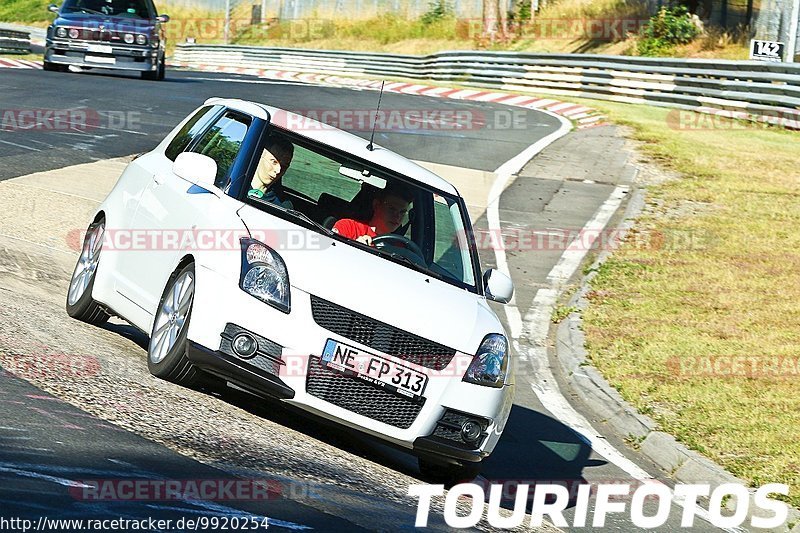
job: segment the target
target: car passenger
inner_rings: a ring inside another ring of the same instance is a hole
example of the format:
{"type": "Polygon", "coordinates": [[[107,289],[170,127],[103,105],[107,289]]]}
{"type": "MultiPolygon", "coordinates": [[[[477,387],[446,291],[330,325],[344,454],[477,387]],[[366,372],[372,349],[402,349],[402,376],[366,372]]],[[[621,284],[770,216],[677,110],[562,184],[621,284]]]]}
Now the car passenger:
{"type": "Polygon", "coordinates": [[[341,219],[334,224],[332,230],[343,236],[371,246],[373,238],[377,236],[392,233],[400,227],[409,211],[409,207],[413,199],[412,193],[405,188],[397,185],[387,185],[387,187],[381,190],[372,201],[372,214],[367,221],[361,221],[349,218],[341,219]]]}
{"type": "Polygon", "coordinates": [[[280,180],[288,168],[294,153],[294,148],[291,142],[279,135],[271,135],[267,140],[254,176],[251,182],[251,186],[247,197],[256,198],[290,209],[292,208],[292,202],[280,199],[276,191],[280,186],[280,180]]]}

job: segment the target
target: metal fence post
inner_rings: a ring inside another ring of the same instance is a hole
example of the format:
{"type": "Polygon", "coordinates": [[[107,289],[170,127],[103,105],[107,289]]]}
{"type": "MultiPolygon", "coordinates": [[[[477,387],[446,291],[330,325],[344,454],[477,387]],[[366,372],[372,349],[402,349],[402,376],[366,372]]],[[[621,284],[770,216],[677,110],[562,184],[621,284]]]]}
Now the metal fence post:
{"type": "Polygon", "coordinates": [[[226,0],[225,9],[224,37],[225,44],[229,44],[230,19],[231,17],[231,0],[226,0]]]}
{"type": "Polygon", "coordinates": [[[800,0],[793,0],[789,24],[789,35],[787,41],[787,55],[786,62],[793,63],[797,50],[797,43],[798,25],[800,22],[800,0]]]}

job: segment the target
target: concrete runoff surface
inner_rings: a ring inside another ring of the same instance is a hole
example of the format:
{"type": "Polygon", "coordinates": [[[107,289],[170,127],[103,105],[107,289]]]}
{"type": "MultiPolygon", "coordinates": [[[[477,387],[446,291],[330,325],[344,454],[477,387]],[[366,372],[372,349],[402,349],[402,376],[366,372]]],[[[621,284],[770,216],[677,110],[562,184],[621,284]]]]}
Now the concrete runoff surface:
{"type": "MultiPolygon", "coordinates": [[[[405,496],[408,485],[419,480],[414,459],[374,441],[320,427],[274,405],[233,394],[222,400],[152,379],[145,369],[145,337],[117,320],[104,328],[94,328],[66,319],[62,302],[77,253],[68,246],[64,234],[85,228],[89,212],[118,175],[125,161],[110,161],[0,183],[0,212],[8,212],[0,229],[0,276],[5,290],[0,291],[7,333],[0,341],[5,353],[21,354],[34,361],[49,350],[95,357],[100,370],[94,376],[32,375],[29,381],[98,417],[202,462],[251,476],[267,473],[292,481],[307,480],[327,497],[306,499],[300,502],[371,529],[389,524],[411,526],[416,503],[405,496]]],[[[602,127],[569,134],[528,165],[508,186],[499,206],[503,227],[525,232],[579,229],[600,208],[615,185],[632,181],[626,156],[617,156],[618,138],[613,128],[602,127]]],[[[606,483],[631,481],[628,475],[595,451],[581,437],[546,411],[529,387],[537,378],[534,367],[525,367],[518,380],[518,394],[506,433],[494,455],[483,466],[483,481],[606,483]]],[[[52,146],[56,153],[26,154],[23,148],[0,144],[0,156],[6,177],[139,151],[143,144],[155,145],[157,138],[208,93],[230,95],[230,86],[247,87],[246,81],[223,87],[218,78],[184,75],[165,94],[160,89],[149,96],[144,136],[133,134],[105,139],[105,133],[56,145],[61,139],[52,132],[28,132],[19,137],[32,146],[52,146]],[[185,89],[198,89],[190,98],[185,89]]],[[[421,142],[408,133],[386,133],[382,142],[408,156],[424,160],[462,187],[478,229],[486,229],[486,188],[493,182],[491,171],[549,130],[547,119],[537,115],[528,134],[494,132],[491,140],[461,135],[438,135],[439,150],[433,150],[429,141],[421,153],[414,153],[421,142]],[[478,173],[462,170],[456,165],[473,164],[478,173]],[[467,164],[461,151],[472,148],[467,164]]],[[[521,311],[526,313],[534,295],[560,256],[560,249],[511,249],[507,254],[521,311]]],[[[67,75],[63,79],[66,100],[88,94],[102,105],[114,105],[113,98],[104,99],[91,84],[100,78],[107,88],[136,82],[115,76],[67,75]]],[[[329,104],[341,98],[341,90],[259,84],[252,87],[271,89],[269,101],[301,102],[303,93],[329,104]]],[[[659,471],[644,458],[626,448],[620,436],[606,435],[606,439],[653,474],[659,471]]],[[[604,529],[631,530],[633,526],[625,515],[609,515],[604,529]]],[[[39,78],[5,75],[0,81],[19,87],[39,78]]],[[[430,522],[441,527],[441,502],[436,501],[430,522]]],[[[495,263],[491,248],[480,250],[485,267],[495,263]]],[[[366,93],[355,101],[362,108],[374,99],[374,93],[366,93]]],[[[674,515],[662,530],[680,530],[674,515]]],[[[392,105],[400,109],[409,105],[399,94],[392,105]]],[[[696,520],[695,530],[713,529],[696,520]]],[[[138,101],[129,109],[143,109],[138,101]]]]}

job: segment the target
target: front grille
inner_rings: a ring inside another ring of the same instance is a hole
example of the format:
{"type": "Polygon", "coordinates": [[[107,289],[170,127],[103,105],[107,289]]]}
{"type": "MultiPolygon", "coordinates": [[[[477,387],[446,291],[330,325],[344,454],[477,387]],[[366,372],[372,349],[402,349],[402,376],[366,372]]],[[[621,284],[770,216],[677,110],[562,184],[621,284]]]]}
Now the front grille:
{"type": "Polygon", "coordinates": [[[124,42],[123,38],[124,33],[106,30],[102,31],[98,29],[84,28],[77,28],[79,32],[78,40],[89,41],[97,41],[111,44],[112,43],[116,43],[123,44],[124,42]]]}
{"type": "Polygon", "coordinates": [[[405,430],[412,425],[425,403],[425,398],[414,400],[402,397],[369,384],[355,377],[350,377],[328,369],[322,366],[319,358],[310,357],[307,377],[306,388],[308,393],[345,409],[383,423],[391,425],[405,430]]]}
{"type": "Polygon", "coordinates": [[[337,334],[382,352],[431,369],[442,370],[448,366],[455,354],[455,350],[404,331],[366,316],[311,295],[312,316],[318,325],[337,334]]]}

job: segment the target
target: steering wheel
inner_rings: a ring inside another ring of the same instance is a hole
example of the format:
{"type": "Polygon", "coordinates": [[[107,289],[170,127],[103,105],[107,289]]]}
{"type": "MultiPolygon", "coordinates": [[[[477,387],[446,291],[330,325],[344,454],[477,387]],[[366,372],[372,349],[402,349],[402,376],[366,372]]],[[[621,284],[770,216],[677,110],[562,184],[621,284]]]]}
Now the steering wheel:
{"type": "Polygon", "coordinates": [[[372,239],[372,244],[378,248],[382,248],[391,243],[394,242],[398,243],[418,257],[423,265],[425,264],[424,254],[416,243],[404,236],[390,233],[378,236],[372,239]]]}

